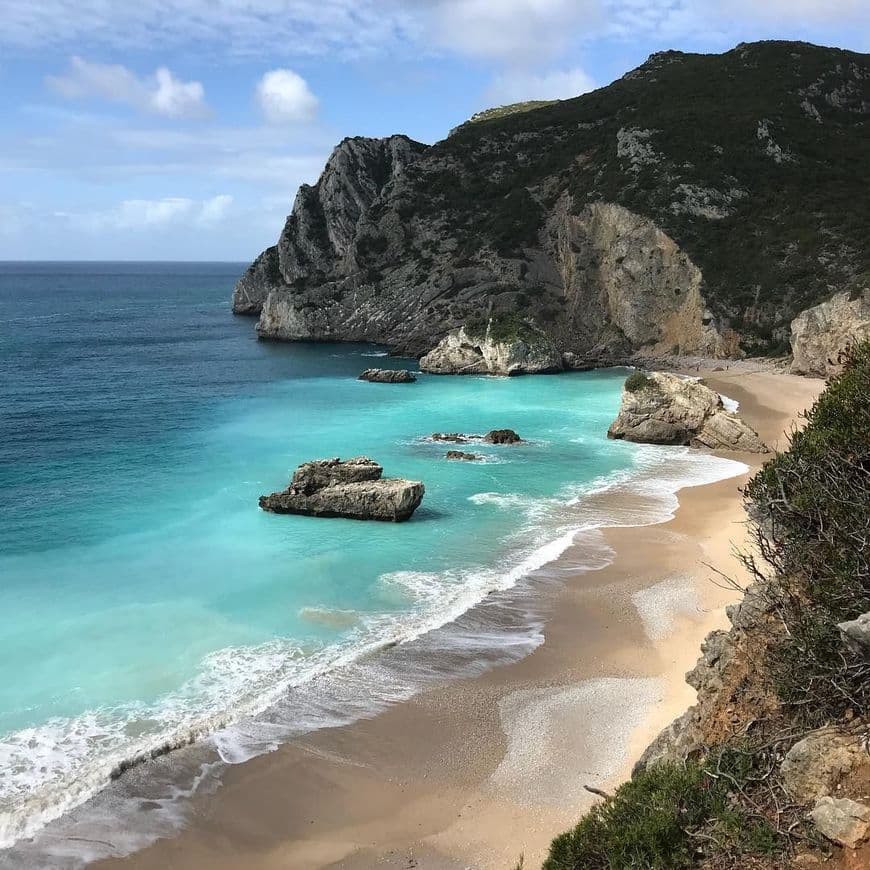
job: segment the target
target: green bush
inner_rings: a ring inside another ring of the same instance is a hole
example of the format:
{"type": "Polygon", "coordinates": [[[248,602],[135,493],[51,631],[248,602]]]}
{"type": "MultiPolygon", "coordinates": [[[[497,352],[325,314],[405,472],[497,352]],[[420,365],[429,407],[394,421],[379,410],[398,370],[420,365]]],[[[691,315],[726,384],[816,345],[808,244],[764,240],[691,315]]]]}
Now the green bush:
{"type": "Polygon", "coordinates": [[[751,820],[731,801],[725,777],[714,778],[705,766],[690,763],[686,765],[660,764],[640,773],[620,787],[612,798],[594,807],[573,830],[556,837],[542,870],[675,870],[696,865],[700,856],[710,851],[710,843],[716,843],[737,855],[745,851],[769,853],[777,847],[776,835],[764,822],[751,820]]]}
{"type": "Polygon", "coordinates": [[[746,495],[760,555],[745,561],[763,583],[770,603],[785,631],[771,650],[771,668],[783,701],[808,725],[820,724],[849,710],[865,713],[870,705],[870,667],[864,657],[843,644],[836,624],[870,611],[870,341],[854,351],[843,374],[831,381],[807,416],[806,428],[792,435],[790,448],[770,461],[747,486],[746,495]]]}
{"type": "Polygon", "coordinates": [[[627,378],[624,384],[624,389],[629,392],[637,392],[645,390],[657,389],[656,382],[641,371],[635,371],[627,378]]]}

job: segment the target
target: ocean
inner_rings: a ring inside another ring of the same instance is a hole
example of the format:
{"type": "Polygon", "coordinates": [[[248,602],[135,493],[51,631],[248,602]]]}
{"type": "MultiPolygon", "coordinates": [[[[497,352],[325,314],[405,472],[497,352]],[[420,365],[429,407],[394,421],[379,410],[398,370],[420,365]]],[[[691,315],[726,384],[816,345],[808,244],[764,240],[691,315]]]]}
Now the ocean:
{"type": "Polygon", "coordinates": [[[605,438],[618,406],[625,369],[519,378],[421,376],[413,385],[369,384],[356,379],[367,366],[416,369],[416,361],[390,358],[383,347],[355,344],[280,344],[257,342],[252,319],[232,317],[229,298],[243,263],[0,263],[0,850],[39,836],[53,820],[94,800],[127,767],[146,777],[149,757],[193,742],[227,765],[269,750],[292,734],[369,714],[449,671],[400,653],[467,620],[449,642],[464,649],[463,667],[491,661],[499,645],[527,650],[540,642],[540,626],[502,634],[467,616],[491,595],[506,595],[587,535],[589,571],[606,563],[608,556],[597,529],[663,520],[672,514],[677,489],[737,474],[744,466],[683,449],[640,447],[605,438]],[[423,480],[427,495],[411,521],[397,525],[271,515],[258,510],[257,496],[285,487],[295,466],[310,459],[363,455],[379,460],[388,475],[423,480]],[[521,434],[523,445],[473,445],[482,462],[449,462],[432,432],[481,432],[509,426],[521,434]],[[608,516],[593,494],[635,487],[644,506],[636,516],[608,516]]]}

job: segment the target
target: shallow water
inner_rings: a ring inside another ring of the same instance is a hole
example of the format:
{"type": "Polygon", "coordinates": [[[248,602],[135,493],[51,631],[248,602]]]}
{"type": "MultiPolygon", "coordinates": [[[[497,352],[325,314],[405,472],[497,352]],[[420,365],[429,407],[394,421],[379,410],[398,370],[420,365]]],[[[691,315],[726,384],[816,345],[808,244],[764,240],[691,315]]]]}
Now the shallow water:
{"type": "MultiPolygon", "coordinates": [[[[0,264],[0,421],[0,838],[2,848],[99,791],[115,770],[157,749],[209,734],[226,761],[242,760],[269,744],[268,726],[281,735],[318,725],[319,704],[287,706],[287,699],[312,682],[365,666],[361,654],[413,638],[458,617],[494,590],[506,589],[565,550],[578,531],[664,518],[680,485],[736,474],[736,465],[682,451],[648,449],[606,440],[606,430],[617,409],[624,370],[516,379],[423,376],[413,385],[368,384],[355,379],[368,366],[417,367],[366,345],[287,345],[256,342],[252,320],[231,317],[228,300],[241,266],[222,264],[0,264]],[[366,454],[382,462],[387,474],[423,480],[428,491],[412,521],[398,525],[269,515],[256,508],[258,495],[284,487],[296,464],[314,458],[366,454]],[[447,446],[427,439],[433,431],[481,432],[514,427],[527,442],[513,448],[474,444],[482,463],[447,462],[447,446]],[[636,515],[607,517],[587,506],[597,491],[635,485],[651,505],[636,515]],[[260,730],[240,724],[262,713],[260,730]],[[271,713],[282,708],[280,728],[271,713]]],[[[380,700],[407,695],[413,682],[406,669],[374,691],[372,675],[342,683],[342,703],[363,712],[369,695],[380,700]]],[[[467,648],[511,641],[475,629],[460,634],[467,648]]],[[[590,539],[590,564],[602,558],[600,545],[590,539]]]]}

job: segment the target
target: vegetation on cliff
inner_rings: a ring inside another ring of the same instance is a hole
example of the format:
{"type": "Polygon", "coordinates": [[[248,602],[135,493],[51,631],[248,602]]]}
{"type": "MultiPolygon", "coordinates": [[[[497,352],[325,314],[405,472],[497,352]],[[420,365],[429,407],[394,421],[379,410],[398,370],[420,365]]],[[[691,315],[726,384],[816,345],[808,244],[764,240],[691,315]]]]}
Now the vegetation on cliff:
{"type": "MultiPolygon", "coordinates": [[[[768,462],[747,486],[745,495],[756,552],[745,559],[755,579],[751,605],[731,614],[736,628],[705,645],[705,659],[731,661],[703,690],[713,696],[690,723],[701,737],[684,761],[666,760],[643,762],[632,779],[584,817],[574,829],[554,839],[544,870],[617,870],[621,868],[770,868],[787,866],[796,853],[833,849],[807,819],[809,794],[801,795],[786,780],[783,758],[791,758],[792,772],[813,754],[792,752],[808,734],[821,743],[841,740],[844,733],[860,748],[870,737],[870,659],[867,646],[850,642],[838,625],[870,612],[870,342],[860,345],[808,414],[805,427],[791,436],[789,449],[768,462]],[[702,721],[719,715],[722,721],[702,721]]],[[[843,786],[835,778],[849,775],[849,765],[822,756],[817,770],[802,775],[818,789],[812,799],[843,786]]],[[[864,758],[864,779],[854,779],[857,797],[867,797],[866,750],[857,749],[854,758],[864,758]]]]}

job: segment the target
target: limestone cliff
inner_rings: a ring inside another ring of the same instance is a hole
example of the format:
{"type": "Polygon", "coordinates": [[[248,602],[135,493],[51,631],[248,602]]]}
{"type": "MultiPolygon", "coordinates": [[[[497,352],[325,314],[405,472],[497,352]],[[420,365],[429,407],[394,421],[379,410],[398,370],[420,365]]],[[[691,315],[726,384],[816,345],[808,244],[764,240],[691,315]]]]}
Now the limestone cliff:
{"type": "Polygon", "coordinates": [[[279,240],[256,261],[237,286],[233,307],[240,313],[260,311],[259,336],[271,339],[372,340],[418,356],[429,352],[450,332],[486,317],[514,314],[534,323],[579,364],[624,360],[635,352],[737,356],[744,352],[783,352],[796,314],[855,284],[870,268],[866,243],[870,208],[855,192],[870,185],[870,144],[865,127],[870,108],[870,57],[798,43],[770,42],[741,46],[722,55],[659,54],[612,85],[575,99],[486,114],[430,147],[401,136],[347,139],[335,149],[316,185],[302,187],[279,240]]]}
{"type": "Polygon", "coordinates": [[[865,290],[854,295],[844,292],[836,294],[829,300],[802,312],[792,323],[791,340],[793,356],[792,372],[826,377],[839,373],[842,369],[843,355],[863,340],[870,337],[870,290],[865,290]]]}

